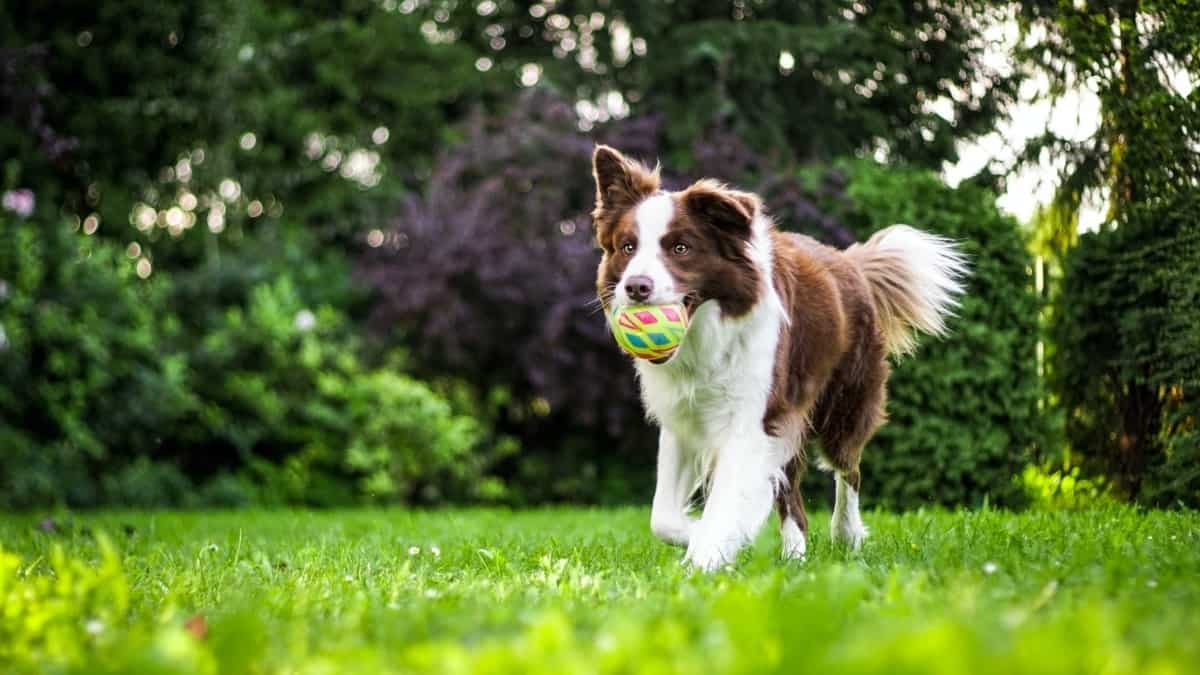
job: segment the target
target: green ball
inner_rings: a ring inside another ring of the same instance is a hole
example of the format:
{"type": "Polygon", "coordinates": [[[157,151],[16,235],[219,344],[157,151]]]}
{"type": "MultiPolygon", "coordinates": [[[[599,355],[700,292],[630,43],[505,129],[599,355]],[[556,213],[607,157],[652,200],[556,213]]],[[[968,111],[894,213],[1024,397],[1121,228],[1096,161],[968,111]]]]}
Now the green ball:
{"type": "Polygon", "coordinates": [[[634,357],[654,361],[662,361],[671,357],[681,343],[687,331],[689,320],[686,308],[681,304],[636,305],[615,309],[609,316],[609,322],[618,345],[626,352],[634,357]]]}

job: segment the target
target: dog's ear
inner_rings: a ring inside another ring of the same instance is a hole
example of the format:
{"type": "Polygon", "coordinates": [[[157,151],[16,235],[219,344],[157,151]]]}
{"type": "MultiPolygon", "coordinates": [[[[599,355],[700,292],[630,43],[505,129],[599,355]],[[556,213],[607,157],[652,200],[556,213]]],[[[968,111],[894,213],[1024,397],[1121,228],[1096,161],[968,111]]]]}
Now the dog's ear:
{"type": "Polygon", "coordinates": [[[728,189],[714,181],[702,180],[689,187],[683,196],[683,203],[689,215],[701,222],[709,225],[724,233],[738,236],[746,239],[750,237],[753,219],[760,206],[760,200],[753,194],[728,189]]]}
{"type": "Polygon", "coordinates": [[[626,157],[616,150],[606,145],[597,145],[593,155],[593,171],[596,183],[596,208],[594,215],[599,221],[603,211],[612,212],[631,207],[659,189],[659,177],[657,169],[652,171],[639,162],[626,157]]]}

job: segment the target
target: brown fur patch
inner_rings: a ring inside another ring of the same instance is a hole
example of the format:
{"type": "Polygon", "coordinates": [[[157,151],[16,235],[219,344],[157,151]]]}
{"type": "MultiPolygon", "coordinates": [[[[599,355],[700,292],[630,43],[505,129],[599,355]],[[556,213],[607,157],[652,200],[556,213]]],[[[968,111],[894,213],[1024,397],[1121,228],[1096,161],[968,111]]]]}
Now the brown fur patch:
{"type": "MultiPolygon", "coordinates": [[[[791,322],[782,329],[776,359],[773,385],[763,425],[769,434],[780,435],[786,422],[797,414],[805,418],[821,441],[825,460],[857,490],[862,447],[884,421],[885,384],[889,372],[885,347],[870,286],[857,266],[844,253],[802,235],[774,233],[774,282],[791,322]]],[[[803,462],[791,462],[786,469],[792,488],[776,497],[781,514],[802,509],[797,487],[803,475],[803,462]]]]}
{"type": "Polygon", "coordinates": [[[628,158],[609,146],[597,145],[593,155],[593,172],[597,187],[596,204],[592,214],[599,245],[608,253],[615,251],[614,232],[622,217],[641,201],[659,189],[659,174],[657,169],[651,170],[638,161],[628,158]]]}
{"type": "Polygon", "coordinates": [[[663,242],[667,267],[682,291],[689,296],[691,305],[710,300],[718,302],[724,316],[743,317],[758,301],[762,286],[759,272],[747,254],[746,246],[750,238],[753,210],[747,210],[747,206],[757,206],[737,200],[733,194],[712,181],[700,181],[678,195],[676,213],[663,242]],[[671,253],[678,243],[686,244],[690,250],[682,256],[671,253]]]}
{"type": "Polygon", "coordinates": [[[764,425],[768,433],[779,435],[787,418],[795,413],[807,417],[846,349],[846,323],[840,287],[831,267],[836,264],[836,252],[807,237],[776,232],[771,234],[774,250],[773,281],[790,323],[782,328],[776,353],[772,391],[764,417],[764,425]]]}

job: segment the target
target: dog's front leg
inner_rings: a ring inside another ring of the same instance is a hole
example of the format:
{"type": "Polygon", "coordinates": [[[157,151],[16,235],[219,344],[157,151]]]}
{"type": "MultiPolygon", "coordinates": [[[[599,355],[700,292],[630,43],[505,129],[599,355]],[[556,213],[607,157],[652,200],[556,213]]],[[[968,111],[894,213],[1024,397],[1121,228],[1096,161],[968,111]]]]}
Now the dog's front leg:
{"type": "Polygon", "coordinates": [[[778,462],[772,455],[770,442],[760,426],[752,423],[740,427],[718,452],[709,494],[702,517],[694,526],[684,563],[704,571],[711,571],[734,561],[740,548],[754,537],[769,514],[773,504],[779,470],[778,462]]]}
{"type": "Polygon", "coordinates": [[[687,546],[695,520],[687,515],[687,507],[692,494],[696,487],[696,474],[695,457],[684,449],[678,438],[664,427],[660,434],[656,486],[651,515],[651,529],[655,536],[674,545],[687,546]]]}

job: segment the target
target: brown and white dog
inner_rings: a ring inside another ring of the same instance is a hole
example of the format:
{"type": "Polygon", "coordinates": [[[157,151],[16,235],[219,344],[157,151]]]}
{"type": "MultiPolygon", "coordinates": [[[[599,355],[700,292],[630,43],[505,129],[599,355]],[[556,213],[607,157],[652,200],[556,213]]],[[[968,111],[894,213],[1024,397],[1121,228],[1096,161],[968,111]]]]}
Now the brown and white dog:
{"type": "Polygon", "coordinates": [[[651,529],[658,538],[687,548],[684,562],[707,572],[734,561],[740,548],[754,537],[775,503],[780,516],[784,557],[804,558],[808,526],[798,483],[804,469],[804,441],[811,430],[822,440],[822,465],[836,474],[836,502],[832,519],[832,538],[857,549],[868,534],[859,514],[860,459],[863,446],[884,421],[888,355],[912,351],[915,331],[944,334],[946,316],[957,304],[967,263],[953,242],[900,224],[884,229],[865,242],[839,251],[808,237],[778,231],[756,196],[704,179],[677,193],[660,190],[658,173],[608,147],[597,146],[593,160],[598,195],[593,218],[603,255],[598,272],[597,289],[606,311],[628,304],[684,303],[692,318],[687,338],[666,363],[635,361],[647,416],[661,425],[651,529]],[[688,515],[692,495],[702,487],[707,493],[701,517],[688,515]]]}

